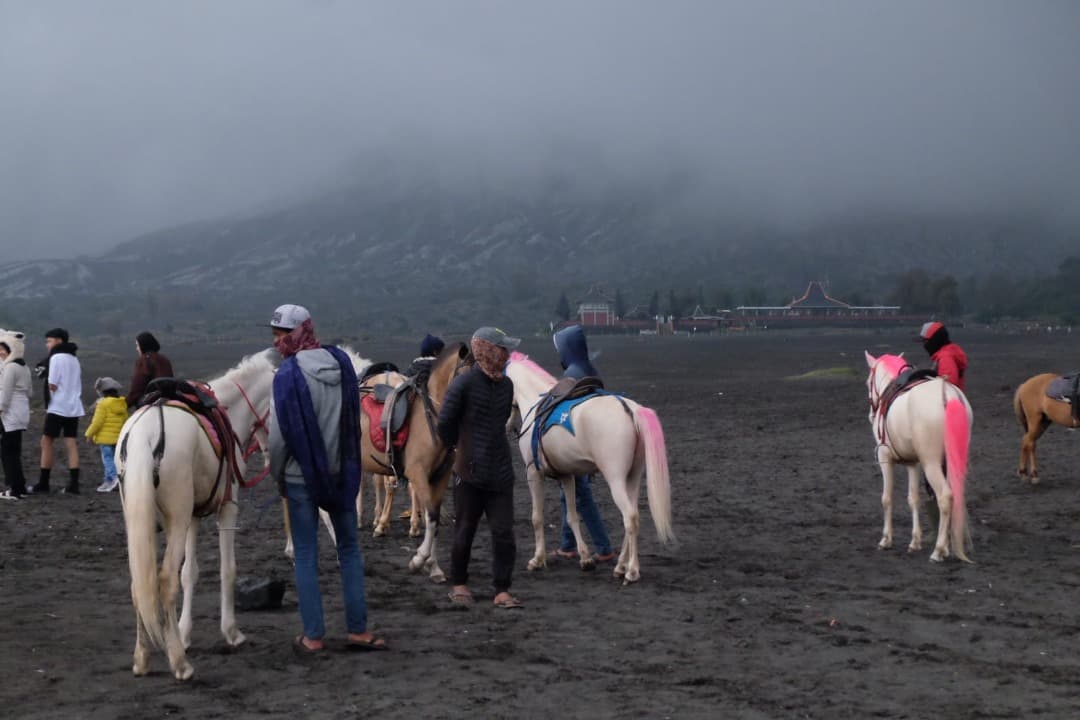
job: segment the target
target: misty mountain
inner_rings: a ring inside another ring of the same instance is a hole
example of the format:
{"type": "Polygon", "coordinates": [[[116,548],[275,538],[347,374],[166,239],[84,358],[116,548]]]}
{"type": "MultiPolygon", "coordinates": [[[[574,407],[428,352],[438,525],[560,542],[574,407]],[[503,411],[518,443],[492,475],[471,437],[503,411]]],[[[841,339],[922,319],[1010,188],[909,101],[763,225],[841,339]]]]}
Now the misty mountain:
{"type": "Polygon", "coordinates": [[[342,184],[321,194],[245,217],[185,224],[134,238],[99,256],[0,264],[0,320],[15,325],[59,323],[118,334],[164,324],[210,334],[250,332],[278,302],[309,304],[324,327],[343,334],[412,334],[427,328],[464,331],[479,323],[494,322],[527,331],[547,324],[561,290],[573,300],[596,281],[621,291],[630,306],[646,302],[654,291],[696,292],[710,304],[754,295],[779,304],[800,293],[810,279],[827,279],[838,297],[857,295],[862,302],[885,302],[899,275],[913,267],[962,278],[1001,274],[1023,278],[1054,269],[1078,239],[1024,214],[870,212],[837,217],[804,228],[781,228],[739,212],[736,199],[708,198],[695,178],[674,173],[658,181],[591,183],[558,173],[516,184],[389,175],[342,184]]]}

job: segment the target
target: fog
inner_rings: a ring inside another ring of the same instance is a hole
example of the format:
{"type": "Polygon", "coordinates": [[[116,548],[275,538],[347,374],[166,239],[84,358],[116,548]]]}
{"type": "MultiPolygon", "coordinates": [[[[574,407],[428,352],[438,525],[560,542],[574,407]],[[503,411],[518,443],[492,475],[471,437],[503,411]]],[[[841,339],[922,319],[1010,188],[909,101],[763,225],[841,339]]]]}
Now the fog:
{"type": "Polygon", "coordinates": [[[194,2],[0,2],[0,261],[100,252],[139,233],[190,220],[249,212],[294,198],[352,172],[379,172],[363,158],[407,156],[488,175],[527,178],[567,164],[620,181],[690,169],[708,202],[729,202],[772,222],[804,223],[832,214],[872,209],[1036,211],[1055,221],[1077,222],[1080,199],[1080,3],[967,1],[631,2],[361,2],[245,0],[194,2]]]}

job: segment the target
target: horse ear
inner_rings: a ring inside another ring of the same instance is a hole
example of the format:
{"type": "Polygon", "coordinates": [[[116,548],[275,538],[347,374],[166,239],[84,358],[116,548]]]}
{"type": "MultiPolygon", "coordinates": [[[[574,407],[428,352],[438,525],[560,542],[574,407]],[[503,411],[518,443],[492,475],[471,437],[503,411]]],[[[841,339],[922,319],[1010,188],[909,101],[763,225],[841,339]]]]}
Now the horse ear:
{"type": "Polygon", "coordinates": [[[868,367],[873,367],[877,360],[877,359],[872,356],[869,352],[864,350],[866,360],[868,367]]]}
{"type": "Polygon", "coordinates": [[[899,353],[898,357],[899,357],[903,358],[904,354],[905,351],[903,351],[899,353]]]}

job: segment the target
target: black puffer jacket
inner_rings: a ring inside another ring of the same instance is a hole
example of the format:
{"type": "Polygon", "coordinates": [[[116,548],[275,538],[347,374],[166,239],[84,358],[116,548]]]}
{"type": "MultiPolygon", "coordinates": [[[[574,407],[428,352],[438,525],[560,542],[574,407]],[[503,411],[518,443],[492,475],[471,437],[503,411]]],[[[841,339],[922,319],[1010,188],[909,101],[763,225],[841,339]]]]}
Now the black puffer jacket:
{"type": "Polygon", "coordinates": [[[448,446],[457,446],[454,470],[463,481],[490,490],[500,492],[510,490],[515,480],[506,426],[512,411],[513,401],[513,383],[507,376],[493,381],[476,366],[467,372],[457,377],[448,388],[440,413],[438,425],[439,434],[448,446]]]}

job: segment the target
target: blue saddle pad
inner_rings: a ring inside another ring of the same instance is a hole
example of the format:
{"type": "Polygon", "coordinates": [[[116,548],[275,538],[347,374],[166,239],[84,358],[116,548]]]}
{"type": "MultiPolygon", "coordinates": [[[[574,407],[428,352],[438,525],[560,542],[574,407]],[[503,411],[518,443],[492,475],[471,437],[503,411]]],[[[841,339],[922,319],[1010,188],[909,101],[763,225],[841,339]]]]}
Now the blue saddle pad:
{"type": "Polygon", "coordinates": [[[584,402],[598,396],[609,395],[617,395],[614,393],[598,390],[586,396],[565,400],[558,403],[542,423],[534,423],[531,438],[531,446],[534,465],[539,466],[539,448],[541,436],[555,426],[560,426],[567,430],[571,435],[575,434],[572,418],[572,410],[584,402]]]}

